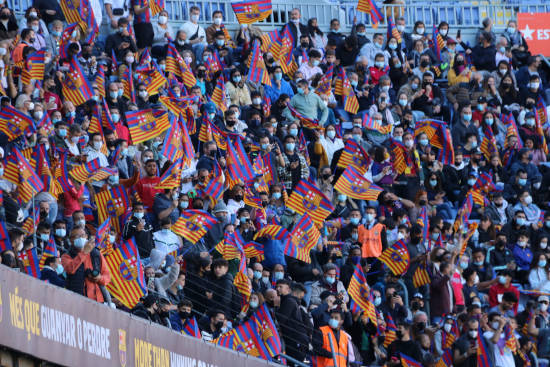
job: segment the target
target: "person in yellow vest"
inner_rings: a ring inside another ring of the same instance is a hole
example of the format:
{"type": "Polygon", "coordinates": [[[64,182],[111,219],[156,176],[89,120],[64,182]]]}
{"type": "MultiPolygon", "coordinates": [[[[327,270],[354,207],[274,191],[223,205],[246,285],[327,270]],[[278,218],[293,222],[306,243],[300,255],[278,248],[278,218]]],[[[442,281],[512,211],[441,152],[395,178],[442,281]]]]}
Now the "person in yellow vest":
{"type": "MultiPolygon", "coordinates": [[[[386,230],[385,225],[376,221],[376,208],[368,206],[365,211],[365,223],[358,225],[358,240],[361,244],[363,258],[376,258],[380,256],[383,250],[387,247],[386,230]]],[[[351,217],[357,216],[358,212],[352,210],[351,217]]]]}
{"type": "Polygon", "coordinates": [[[350,335],[345,332],[342,328],[343,321],[343,315],[339,309],[333,309],[330,314],[330,319],[328,325],[323,326],[318,329],[314,330],[312,342],[313,349],[312,364],[315,367],[348,367],[350,363],[355,361],[355,357],[352,343],[350,335]]]}

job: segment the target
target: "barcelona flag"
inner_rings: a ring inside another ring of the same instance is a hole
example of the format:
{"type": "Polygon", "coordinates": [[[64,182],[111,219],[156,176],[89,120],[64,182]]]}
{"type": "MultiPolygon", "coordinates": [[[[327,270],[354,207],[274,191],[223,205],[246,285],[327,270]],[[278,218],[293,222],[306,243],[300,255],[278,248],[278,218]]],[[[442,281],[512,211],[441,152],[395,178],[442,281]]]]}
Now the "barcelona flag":
{"type": "Polygon", "coordinates": [[[8,105],[8,106],[2,108],[0,112],[0,131],[7,135],[9,141],[15,140],[17,138],[21,136],[25,133],[29,134],[35,132],[35,126],[32,117],[8,105]]]}
{"type": "Polygon", "coordinates": [[[286,256],[292,257],[307,263],[311,263],[310,253],[311,249],[317,245],[320,237],[320,233],[310,217],[306,212],[303,215],[296,224],[290,235],[285,242],[284,252],[286,256]]]}
{"type": "Polygon", "coordinates": [[[418,288],[431,282],[429,275],[427,271],[426,266],[425,264],[420,264],[413,275],[413,284],[415,288],[418,288]]]}
{"type": "Polygon", "coordinates": [[[265,19],[271,14],[272,10],[272,5],[271,0],[236,0],[231,3],[234,12],[237,19],[240,24],[250,24],[261,21],[265,19]]]}
{"type": "Polygon", "coordinates": [[[426,244],[428,241],[429,226],[428,213],[426,206],[423,206],[421,209],[417,218],[417,224],[422,227],[422,242],[426,244]]]}
{"type": "Polygon", "coordinates": [[[63,82],[62,89],[63,95],[65,99],[71,101],[76,106],[82,105],[92,98],[93,94],[93,91],[87,79],[84,74],[76,57],[74,57],[70,62],[69,69],[63,82]]]}
{"type": "Polygon", "coordinates": [[[1,221],[0,222],[0,252],[2,252],[6,250],[12,249],[11,240],[10,240],[7,228],[5,222],[1,221]]]}
{"type": "Polygon", "coordinates": [[[432,40],[433,44],[433,50],[439,61],[441,61],[441,51],[445,46],[445,41],[439,32],[439,31],[436,25],[434,23],[433,28],[432,40]]]}
{"type": "Polygon", "coordinates": [[[259,262],[264,260],[264,252],[263,245],[253,241],[251,241],[246,243],[243,247],[246,257],[250,259],[256,258],[259,262]]]}
{"type": "Polygon", "coordinates": [[[397,332],[397,328],[393,320],[392,316],[388,313],[386,316],[386,327],[385,338],[383,344],[386,348],[395,340],[397,339],[396,332],[397,332]]]}
{"type": "Polygon", "coordinates": [[[182,332],[183,333],[190,336],[200,339],[202,338],[202,336],[199,329],[198,324],[194,316],[191,318],[186,320],[186,321],[183,327],[182,332]]]}
{"type": "Polygon", "coordinates": [[[180,119],[173,119],[168,129],[164,140],[163,147],[161,154],[169,161],[174,162],[179,159],[182,158],[184,153],[182,144],[183,138],[182,124],[180,119]]]}
{"type": "Polygon", "coordinates": [[[245,182],[251,180],[253,180],[255,176],[253,167],[245,151],[241,141],[241,137],[237,137],[232,143],[230,139],[227,139],[227,166],[229,173],[230,178],[235,181],[243,180],[245,182]]]}
{"type": "Polygon", "coordinates": [[[21,79],[22,83],[26,85],[31,84],[31,81],[34,80],[42,82],[44,78],[45,58],[45,49],[41,50],[38,50],[27,56],[26,68],[22,70],[21,79]]]}
{"type": "Polygon", "coordinates": [[[82,18],[80,13],[79,2],[78,0],[60,0],[59,4],[66,20],[70,24],[75,23],[81,26],[84,31],[87,27],[82,18]]]}
{"type": "Polygon", "coordinates": [[[196,79],[192,71],[178,52],[173,44],[169,43],[167,47],[166,66],[166,72],[171,73],[181,78],[182,78],[184,84],[187,88],[191,88],[197,84],[196,79]]]}
{"type": "Polygon", "coordinates": [[[158,94],[158,90],[165,85],[167,81],[163,74],[159,69],[158,65],[154,61],[151,67],[146,66],[144,67],[138,67],[136,70],[137,77],[139,82],[144,84],[149,95],[153,95],[158,94]]]}
{"type": "Polygon", "coordinates": [[[330,63],[328,68],[326,72],[323,75],[320,80],[315,91],[318,95],[329,94],[331,94],[330,93],[332,89],[332,83],[334,71],[334,64],[330,63]]]}
{"type": "Polygon", "coordinates": [[[362,123],[363,127],[369,130],[378,132],[379,134],[386,135],[390,133],[392,129],[392,125],[382,125],[376,122],[369,114],[364,114],[362,123]]]}
{"type": "Polygon", "coordinates": [[[250,355],[256,357],[271,361],[271,357],[261,336],[258,324],[255,320],[250,319],[246,322],[238,326],[234,329],[235,341],[235,347],[237,350],[241,350],[250,355]]]}
{"type": "Polygon", "coordinates": [[[473,208],[474,200],[470,192],[466,198],[461,208],[460,208],[454,223],[453,226],[455,233],[459,233],[459,231],[462,231],[464,226],[468,223],[469,217],[473,208]]]}
{"type": "Polygon", "coordinates": [[[288,104],[287,102],[287,107],[292,116],[301,121],[304,128],[317,129],[321,128],[317,119],[310,118],[304,115],[291,105],[290,101],[288,104]]]}
{"type": "Polygon", "coordinates": [[[214,90],[211,97],[212,101],[216,106],[219,109],[224,113],[227,109],[227,99],[225,86],[224,81],[222,76],[220,76],[217,80],[215,89],[214,90]]]}
{"type": "Polygon", "coordinates": [[[351,299],[350,305],[350,309],[354,314],[361,311],[365,312],[373,324],[377,325],[377,319],[375,307],[371,300],[370,290],[361,264],[356,264],[354,272],[348,287],[348,293],[351,299]]]}
{"type": "Polygon", "coordinates": [[[290,234],[286,229],[279,225],[275,224],[269,224],[257,231],[254,236],[254,241],[258,238],[265,237],[274,239],[279,240],[286,240],[289,238],[290,234]]]}
{"type": "Polygon", "coordinates": [[[326,217],[334,210],[334,206],[332,204],[320,190],[316,186],[309,182],[304,180],[301,180],[294,189],[288,201],[288,208],[292,209],[301,215],[307,213],[316,224],[320,226],[326,217]]]}
{"type": "Polygon", "coordinates": [[[98,222],[103,223],[108,219],[110,219],[112,228],[114,228],[116,233],[121,234],[121,228],[118,218],[125,213],[130,206],[130,201],[128,195],[124,186],[119,185],[100,192],[95,195],[95,199],[98,215],[98,222]]]}
{"type": "Polygon", "coordinates": [[[22,262],[24,267],[27,274],[32,276],[36,278],[40,278],[41,274],[37,252],[35,246],[34,248],[24,251],[20,252],[18,256],[22,262]]]}
{"type": "Polygon", "coordinates": [[[391,16],[387,16],[387,41],[388,43],[391,38],[395,38],[401,46],[402,42],[401,36],[391,16]]]}
{"type": "Polygon", "coordinates": [[[422,365],[421,363],[406,355],[402,353],[400,353],[400,357],[401,361],[403,367],[422,367],[422,365]]]}
{"type": "Polygon", "coordinates": [[[374,28],[377,28],[379,22],[380,22],[384,19],[380,10],[377,6],[374,0],[358,0],[357,9],[359,11],[369,14],[371,17],[372,24],[374,28]]]}
{"type": "Polygon", "coordinates": [[[133,103],[136,103],[136,95],[134,85],[134,80],[133,76],[134,74],[132,70],[132,65],[129,65],[129,66],[124,72],[122,76],[121,80],[123,87],[123,96],[133,103]]]}
{"type": "Polygon", "coordinates": [[[251,315],[251,320],[256,321],[260,332],[261,337],[271,357],[275,357],[276,355],[280,354],[282,349],[282,345],[280,337],[278,333],[277,328],[272,318],[269,310],[266,304],[264,303],[251,315]]]}
{"type": "Polygon", "coordinates": [[[486,125],[483,129],[483,133],[481,136],[481,141],[480,148],[484,155],[487,161],[489,161],[493,155],[499,156],[499,153],[495,136],[491,127],[486,125]]]}
{"type": "Polygon", "coordinates": [[[39,262],[39,268],[42,270],[45,265],[45,262],[48,257],[57,257],[58,253],[56,245],[54,240],[52,236],[51,235],[49,240],[46,244],[43,250],[43,252],[39,262]]]}
{"type": "Polygon", "coordinates": [[[417,136],[421,133],[426,133],[431,145],[439,149],[437,160],[446,165],[454,163],[454,151],[451,134],[446,123],[438,120],[420,120],[416,122],[415,132],[415,136],[417,136]]]}
{"type": "Polygon", "coordinates": [[[168,113],[160,110],[146,109],[147,110],[130,111],[126,112],[126,118],[133,144],[138,144],[151,139],[159,135],[165,131],[171,126],[168,117],[168,113]]]}
{"type": "Polygon", "coordinates": [[[349,166],[340,177],[334,186],[337,191],[354,199],[375,201],[383,190],[383,189],[368,180],[356,169],[352,166],[349,166]]]}
{"type": "Polygon", "coordinates": [[[244,252],[243,245],[244,245],[244,241],[242,237],[238,231],[236,231],[231,233],[227,232],[224,233],[224,239],[217,244],[215,248],[221,254],[223,258],[229,261],[235,259],[240,258],[244,252]]]}
{"type": "Polygon", "coordinates": [[[107,288],[111,294],[115,297],[125,306],[132,309],[146,293],[146,287],[144,271],[134,238],[124,242],[105,258],[106,262],[111,274],[111,282],[107,283],[107,288]]]}
{"type": "Polygon", "coordinates": [[[165,6],[165,1],[163,0],[151,0],[151,1],[147,3],[150,5],[151,15],[154,16],[155,16],[164,10],[165,6]]]}
{"type": "Polygon", "coordinates": [[[512,112],[507,113],[509,114],[501,114],[500,119],[506,128],[506,135],[505,148],[512,148],[523,149],[523,143],[521,138],[519,132],[515,119],[512,112]],[[511,135],[517,137],[517,143],[518,141],[517,147],[508,147],[508,140],[511,135]]]}
{"type": "Polygon", "coordinates": [[[173,224],[172,229],[173,232],[183,237],[194,244],[197,243],[211,227],[219,221],[207,212],[202,210],[187,209],[183,212],[178,220],[173,224]]]}
{"type": "Polygon", "coordinates": [[[247,79],[257,84],[260,83],[271,86],[271,81],[268,74],[263,58],[260,48],[259,40],[255,39],[252,48],[249,71],[247,77],[247,79]]]}
{"type": "Polygon", "coordinates": [[[70,172],[70,176],[77,181],[82,183],[86,182],[91,175],[97,171],[100,167],[100,160],[101,159],[97,158],[93,160],[83,164],[74,168],[70,172]]]}
{"type": "Polygon", "coordinates": [[[344,70],[341,66],[336,81],[334,93],[342,96],[342,102],[344,106],[344,110],[352,114],[356,114],[359,108],[359,104],[352,87],[350,82],[344,70]]]}
{"type": "Polygon", "coordinates": [[[248,301],[250,297],[252,290],[252,286],[250,280],[247,276],[246,271],[247,273],[246,266],[246,258],[243,253],[241,253],[239,267],[237,272],[234,278],[234,285],[238,291],[243,297],[243,301],[248,301]]]}
{"type": "Polygon", "coordinates": [[[477,367],[493,367],[492,359],[489,355],[490,351],[487,346],[486,342],[483,335],[483,331],[480,326],[478,330],[477,341],[478,342],[477,349],[477,367]]]}
{"type": "Polygon", "coordinates": [[[366,172],[371,163],[371,159],[370,157],[361,145],[352,139],[348,139],[345,143],[344,149],[337,164],[337,166],[342,168],[353,167],[362,175],[366,172]]]}
{"type": "Polygon", "coordinates": [[[378,259],[386,265],[391,270],[394,275],[400,275],[404,274],[407,270],[409,266],[410,259],[408,250],[405,241],[401,240],[384,250],[378,259]]]}
{"type": "Polygon", "coordinates": [[[213,344],[221,346],[225,348],[232,349],[236,348],[235,347],[235,336],[234,329],[231,329],[231,330],[221,335],[217,338],[213,340],[212,341],[213,344]]]}
{"type": "Polygon", "coordinates": [[[28,203],[32,198],[32,197],[43,190],[44,186],[43,182],[25,157],[17,148],[13,148],[12,154],[6,159],[18,168],[18,177],[17,182],[12,182],[17,185],[19,185],[18,193],[23,202],[28,203]]]}

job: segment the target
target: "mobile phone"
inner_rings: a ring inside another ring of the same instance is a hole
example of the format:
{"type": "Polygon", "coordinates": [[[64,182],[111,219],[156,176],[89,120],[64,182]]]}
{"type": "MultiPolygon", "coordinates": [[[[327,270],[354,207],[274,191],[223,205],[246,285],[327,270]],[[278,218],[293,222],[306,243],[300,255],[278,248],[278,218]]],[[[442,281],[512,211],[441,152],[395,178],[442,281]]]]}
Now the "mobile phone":
{"type": "Polygon", "coordinates": [[[460,38],[461,36],[461,32],[460,28],[457,32],[456,38],[460,38]]]}

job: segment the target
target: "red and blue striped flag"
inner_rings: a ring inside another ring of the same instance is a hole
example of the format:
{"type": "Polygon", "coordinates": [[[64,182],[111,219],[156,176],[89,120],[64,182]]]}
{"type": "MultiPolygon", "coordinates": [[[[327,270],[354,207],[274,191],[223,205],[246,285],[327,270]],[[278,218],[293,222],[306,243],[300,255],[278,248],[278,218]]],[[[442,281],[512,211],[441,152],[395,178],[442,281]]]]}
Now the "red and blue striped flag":
{"type": "Polygon", "coordinates": [[[332,83],[334,72],[334,64],[331,63],[319,81],[319,82],[315,91],[318,95],[326,94],[330,94],[330,93],[332,89],[332,83]]]}
{"type": "Polygon", "coordinates": [[[402,353],[400,353],[400,359],[403,367],[422,367],[422,364],[411,357],[406,355],[402,353]]]}
{"type": "Polygon", "coordinates": [[[79,106],[85,103],[93,97],[93,91],[81,68],[80,64],[75,56],[70,62],[69,69],[63,82],[62,91],[65,99],[72,102],[75,106],[79,106]]]}
{"type": "Polygon", "coordinates": [[[234,330],[236,348],[241,348],[246,353],[255,357],[258,357],[266,360],[271,361],[271,357],[261,337],[259,328],[257,322],[252,319],[238,326],[234,330]]]}
{"type": "Polygon", "coordinates": [[[6,227],[6,225],[4,221],[0,221],[0,252],[4,252],[3,251],[12,249],[11,241],[9,237],[8,231],[6,227]]]}
{"type": "Polygon", "coordinates": [[[509,114],[500,114],[500,118],[502,122],[506,128],[506,135],[505,148],[512,148],[523,149],[523,143],[521,138],[519,132],[515,119],[512,112],[507,113],[509,114]],[[518,142],[516,147],[508,147],[508,140],[511,135],[517,137],[517,142],[518,142]]]}
{"type": "Polygon", "coordinates": [[[423,206],[420,211],[417,220],[417,224],[421,226],[422,228],[422,240],[424,244],[428,244],[429,223],[428,216],[428,212],[426,206],[423,206]]]}
{"type": "Polygon", "coordinates": [[[307,213],[317,225],[321,225],[325,218],[334,211],[334,207],[331,202],[315,185],[305,180],[301,180],[296,186],[289,199],[287,206],[295,211],[300,215],[307,213]]]}
{"type": "Polygon", "coordinates": [[[378,259],[386,265],[392,272],[396,276],[404,274],[407,270],[409,266],[410,260],[409,253],[406,244],[404,240],[401,240],[384,250],[378,259]]]}
{"type": "Polygon", "coordinates": [[[357,6],[357,10],[368,14],[371,16],[371,20],[373,28],[377,28],[379,23],[384,19],[380,10],[377,6],[374,0],[359,0],[357,6]]]}
{"type": "Polygon", "coordinates": [[[350,297],[350,309],[354,314],[358,312],[364,311],[374,325],[377,325],[377,319],[375,307],[371,300],[372,299],[365,275],[361,263],[355,265],[355,270],[348,286],[348,293],[350,297]]]}
{"type": "Polygon", "coordinates": [[[400,46],[401,46],[402,41],[401,36],[391,16],[387,16],[387,41],[388,43],[391,38],[395,38],[400,46]]]}
{"type": "Polygon", "coordinates": [[[311,249],[317,245],[320,237],[321,236],[319,231],[310,217],[306,212],[303,215],[296,224],[285,244],[284,252],[286,256],[292,257],[307,263],[311,263],[310,253],[311,249]]]}
{"type": "Polygon", "coordinates": [[[252,320],[255,320],[258,325],[261,337],[270,356],[274,357],[282,352],[282,345],[280,337],[278,333],[277,328],[272,318],[269,310],[266,304],[264,302],[253,314],[251,317],[252,320]]]}
{"type": "Polygon", "coordinates": [[[357,169],[352,166],[348,166],[348,167],[339,178],[334,187],[337,191],[354,199],[363,200],[370,200],[375,201],[383,190],[383,189],[366,179],[357,169]]]}
{"type": "Polygon", "coordinates": [[[182,333],[200,339],[203,338],[199,329],[198,324],[194,316],[191,318],[187,319],[182,330],[182,333]]]}
{"type": "Polygon", "coordinates": [[[371,161],[370,157],[361,145],[352,139],[348,139],[345,143],[344,149],[337,164],[337,166],[342,168],[346,168],[350,166],[354,167],[357,171],[363,174],[367,171],[371,161]]]}
{"type": "Polygon", "coordinates": [[[7,135],[9,141],[15,140],[17,138],[21,136],[25,133],[30,134],[34,133],[35,127],[32,117],[18,110],[11,106],[7,105],[0,110],[0,131],[7,135]]]}
{"type": "Polygon", "coordinates": [[[386,348],[394,341],[397,339],[396,332],[397,332],[397,328],[393,320],[392,316],[388,313],[387,315],[386,313],[386,325],[385,338],[383,344],[386,348]]]}
{"type": "Polygon", "coordinates": [[[259,40],[255,39],[253,44],[252,49],[249,71],[247,77],[247,79],[257,84],[261,83],[266,85],[271,86],[271,81],[268,74],[263,58],[260,48],[259,40]]]}
{"type": "Polygon", "coordinates": [[[240,137],[238,137],[232,142],[228,137],[227,142],[227,166],[230,178],[234,181],[237,182],[241,180],[244,182],[254,179],[255,175],[253,167],[245,151],[240,137]]]}
{"type": "Polygon", "coordinates": [[[271,14],[272,10],[272,5],[271,0],[250,0],[238,1],[231,2],[232,8],[239,23],[244,24],[250,24],[261,21],[265,19],[271,14]]]}
{"type": "Polygon", "coordinates": [[[28,250],[20,252],[18,256],[22,262],[26,273],[36,278],[40,278],[41,273],[40,269],[38,256],[35,247],[28,250]]]}
{"type": "Polygon", "coordinates": [[[58,252],[53,236],[50,236],[50,237],[43,250],[42,255],[39,262],[39,268],[42,270],[45,265],[45,262],[48,257],[56,257],[59,255],[58,252]]]}
{"type": "Polygon", "coordinates": [[[211,229],[213,225],[217,223],[217,219],[207,212],[202,210],[188,209],[183,212],[180,217],[172,227],[172,231],[188,240],[193,244],[198,242],[207,231],[211,229]]]}
{"type": "Polygon", "coordinates": [[[478,329],[477,342],[477,367],[493,367],[492,359],[489,355],[489,350],[483,335],[483,331],[480,326],[478,329]]]}

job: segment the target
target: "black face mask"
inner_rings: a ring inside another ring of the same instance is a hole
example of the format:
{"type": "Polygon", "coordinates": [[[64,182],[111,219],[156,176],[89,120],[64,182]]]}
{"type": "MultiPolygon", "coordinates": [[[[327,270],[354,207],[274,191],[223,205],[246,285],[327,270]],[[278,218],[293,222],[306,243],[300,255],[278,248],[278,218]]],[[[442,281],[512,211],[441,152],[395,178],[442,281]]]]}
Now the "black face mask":
{"type": "Polygon", "coordinates": [[[224,324],[224,322],[223,321],[219,321],[220,322],[216,322],[214,325],[214,327],[218,330],[222,328],[224,324]]]}
{"type": "Polygon", "coordinates": [[[264,207],[264,208],[268,206],[268,202],[266,201],[262,201],[262,207],[264,207]]]}
{"type": "Polygon", "coordinates": [[[232,120],[228,120],[227,122],[226,120],[226,125],[231,127],[235,125],[236,123],[236,121],[232,120]]]}
{"type": "Polygon", "coordinates": [[[331,174],[323,174],[322,176],[323,180],[328,180],[330,178],[331,174]]]}
{"type": "Polygon", "coordinates": [[[420,200],[419,203],[420,206],[425,206],[427,204],[426,200],[420,200]]]}
{"type": "Polygon", "coordinates": [[[429,66],[429,61],[423,60],[420,62],[420,66],[424,68],[425,68],[429,66]]]}
{"type": "Polygon", "coordinates": [[[187,319],[191,317],[191,313],[182,311],[179,311],[178,313],[181,319],[187,319]]]}
{"type": "Polygon", "coordinates": [[[204,78],[206,75],[206,71],[204,70],[200,70],[197,72],[197,76],[200,78],[204,78]]]}
{"type": "Polygon", "coordinates": [[[421,237],[412,237],[411,239],[411,243],[415,245],[419,244],[421,240],[421,237]]]}
{"type": "Polygon", "coordinates": [[[403,338],[403,334],[399,329],[398,331],[397,329],[396,334],[397,339],[399,339],[399,340],[403,338]]]}
{"type": "Polygon", "coordinates": [[[302,48],[308,48],[309,44],[310,43],[304,42],[302,42],[301,45],[302,48]]]}
{"type": "Polygon", "coordinates": [[[464,60],[456,60],[456,64],[457,66],[461,66],[464,65],[464,60]]]}
{"type": "Polygon", "coordinates": [[[534,107],[534,103],[532,102],[527,102],[529,103],[525,103],[527,104],[525,105],[527,109],[532,109],[534,107]]]}
{"type": "Polygon", "coordinates": [[[10,17],[10,15],[6,13],[2,13],[0,16],[0,19],[5,20],[9,19],[10,17]]]}
{"type": "Polygon", "coordinates": [[[498,248],[502,248],[501,249],[505,247],[506,243],[503,241],[497,241],[496,243],[496,247],[498,248]]]}
{"type": "Polygon", "coordinates": [[[243,200],[243,196],[241,195],[235,195],[234,198],[235,201],[239,202],[243,200]]]}
{"type": "Polygon", "coordinates": [[[507,89],[511,87],[513,85],[509,83],[502,83],[503,88],[507,89]]]}

